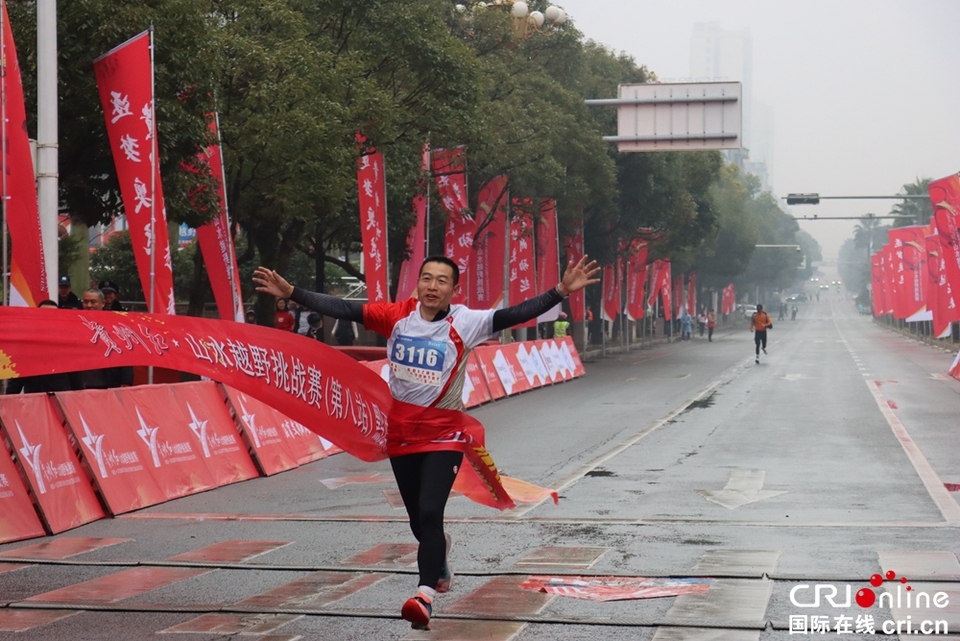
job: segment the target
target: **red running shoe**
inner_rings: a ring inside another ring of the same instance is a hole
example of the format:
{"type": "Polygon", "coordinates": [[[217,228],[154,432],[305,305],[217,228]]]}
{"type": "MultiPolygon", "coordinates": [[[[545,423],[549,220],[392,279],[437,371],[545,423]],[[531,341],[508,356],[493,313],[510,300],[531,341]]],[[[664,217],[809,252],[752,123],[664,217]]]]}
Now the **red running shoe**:
{"type": "Polygon", "coordinates": [[[429,624],[432,612],[432,606],[430,598],[420,593],[415,596],[409,599],[403,605],[401,612],[402,618],[411,623],[412,629],[419,630],[430,630],[429,624]]]}

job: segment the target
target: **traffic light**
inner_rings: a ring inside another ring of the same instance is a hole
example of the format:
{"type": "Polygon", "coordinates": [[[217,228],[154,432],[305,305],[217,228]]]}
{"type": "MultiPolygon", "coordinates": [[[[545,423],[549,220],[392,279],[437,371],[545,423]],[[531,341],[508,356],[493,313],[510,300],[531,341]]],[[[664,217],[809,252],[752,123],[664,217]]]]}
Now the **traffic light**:
{"type": "Polygon", "coordinates": [[[788,194],[786,201],[788,205],[818,205],[820,200],[818,193],[812,193],[810,194],[788,194]]]}

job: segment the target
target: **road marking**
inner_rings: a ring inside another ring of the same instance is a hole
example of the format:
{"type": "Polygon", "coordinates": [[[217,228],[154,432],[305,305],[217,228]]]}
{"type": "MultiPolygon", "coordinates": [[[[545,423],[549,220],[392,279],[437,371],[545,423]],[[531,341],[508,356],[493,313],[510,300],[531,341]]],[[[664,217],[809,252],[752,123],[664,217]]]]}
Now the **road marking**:
{"type": "Polygon", "coordinates": [[[764,470],[752,470],[736,469],[731,471],[728,481],[723,490],[694,490],[699,494],[710,501],[732,510],[745,505],[767,499],[786,493],[785,491],[766,491],[762,490],[765,474],[764,470]]]}
{"type": "Polygon", "coordinates": [[[905,452],[932,499],[948,523],[960,523],[960,505],[953,499],[921,450],[912,439],[903,425],[888,404],[875,381],[867,381],[867,385],[873,395],[880,410],[905,452]]]}
{"type": "MultiPolygon", "coordinates": [[[[674,419],[681,414],[693,403],[699,400],[719,385],[721,381],[717,380],[712,382],[687,401],[683,402],[679,407],[658,421],[637,433],[626,441],[586,463],[550,489],[559,492],[572,485],[583,478],[586,474],[634,445],[643,438],[674,419]]],[[[519,519],[543,503],[545,500],[519,508],[510,513],[511,519],[519,519]]]]}

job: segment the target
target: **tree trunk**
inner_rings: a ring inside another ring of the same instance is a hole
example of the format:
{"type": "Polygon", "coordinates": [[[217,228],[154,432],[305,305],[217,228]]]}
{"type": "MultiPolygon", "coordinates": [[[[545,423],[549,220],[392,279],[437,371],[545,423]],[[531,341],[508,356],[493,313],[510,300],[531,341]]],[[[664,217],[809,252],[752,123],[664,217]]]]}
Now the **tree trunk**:
{"type": "Polygon", "coordinates": [[[187,316],[203,317],[205,301],[209,298],[207,293],[211,291],[201,250],[197,244],[193,262],[193,275],[190,282],[187,316]]]}

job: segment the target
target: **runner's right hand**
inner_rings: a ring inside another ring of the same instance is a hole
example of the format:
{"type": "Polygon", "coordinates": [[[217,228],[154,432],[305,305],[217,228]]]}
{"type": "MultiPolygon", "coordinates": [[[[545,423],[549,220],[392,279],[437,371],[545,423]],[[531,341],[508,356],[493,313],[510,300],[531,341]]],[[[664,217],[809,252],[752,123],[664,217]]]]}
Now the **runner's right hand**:
{"type": "Polygon", "coordinates": [[[256,291],[270,294],[278,298],[288,298],[293,294],[294,287],[275,271],[261,266],[255,270],[252,280],[257,284],[256,291]]]}

